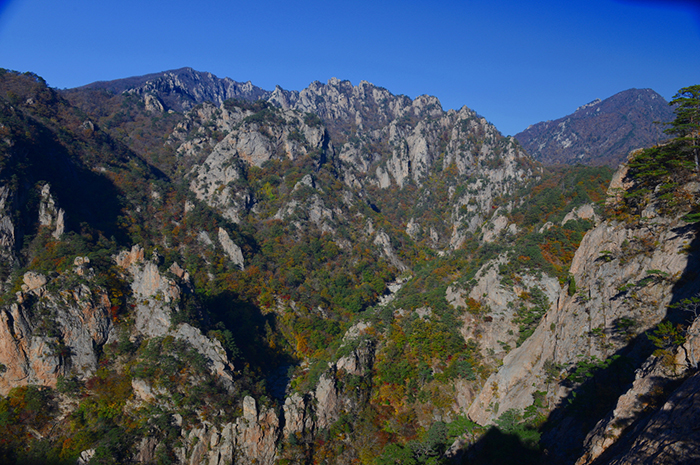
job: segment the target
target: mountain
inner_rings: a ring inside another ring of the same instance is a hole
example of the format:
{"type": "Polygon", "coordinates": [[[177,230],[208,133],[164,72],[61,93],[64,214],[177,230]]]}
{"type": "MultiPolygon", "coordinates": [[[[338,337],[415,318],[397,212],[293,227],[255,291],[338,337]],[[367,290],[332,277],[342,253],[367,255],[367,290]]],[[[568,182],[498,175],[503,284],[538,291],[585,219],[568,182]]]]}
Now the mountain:
{"type": "Polygon", "coordinates": [[[595,166],[606,165],[615,168],[625,160],[630,151],[660,143],[669,138],[662,131],[666,128],[657,122],[666,123],[673,120],[673,111],[663,97],[650,89],[628,89],[604,100],[597,99],[580,107],[572,114],[553,121],[539,122],[514,136],[533,158],[547,165],[558,164],[574,164],[578,163],[595,166]]]}
{"type": "Polygon", "coordinates": [[[227,100],[236,98],[253,101],[269,97],[270,93],[253,85],[249,82],[243,83],[234,81],[229,78],[220,79],[210,73],[199,72],[186,67],[179,69],[111,81],[96,82],[82,87],[75,90],[102,90],[112,93],[128,92],[143,97],[147,106],[154,106],[161,110],[184,111],[204,102],[212,102],[218,105],[227,100]]]}
{"type": "Polygon", "coordinates": [[[153,83],[175,78],[165,73],[78,89],[54,90],[35,74],[1,70],[0,75],[0,353],[0,460],[4,463],[543,463],[564,463],[693,462],[698,449],[694,429],[698,413],[691,396],[696,387],[697,310],[697,182],[672,144],[636,153],[613,178],[609,167],[544,167],[469,108],[444,111],[435,96],[404,97],[364,81],[356,85],[335,78],[294,92],[277,88],[261,99],[238,96],[220,101],[222,80],[197,72],[175,92],[153,83]]]}

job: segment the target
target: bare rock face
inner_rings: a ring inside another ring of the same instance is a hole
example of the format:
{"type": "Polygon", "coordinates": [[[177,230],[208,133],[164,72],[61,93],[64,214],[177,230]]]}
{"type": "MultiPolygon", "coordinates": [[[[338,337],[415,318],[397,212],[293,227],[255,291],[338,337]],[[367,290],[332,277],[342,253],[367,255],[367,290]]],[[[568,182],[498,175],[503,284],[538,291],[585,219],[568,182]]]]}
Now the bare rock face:
{"type": "Polygon", "coordinates": [[[12,202],[13,198],[9,186],[0,186],[0,260],[8,265],[12,263],[16,260],[14,251],[16,238],[15,235],[15,227],[12,220],[11,214],[12,202]]]}
{"type": "Polygon", "coordinates": [[[560,385],[552,386],[544,365],[571,368],[583,357],[604,360],[626,344],[627,338],[648,330],[664,318],[677,281],[688,264],[688,256],[683,249],[694,237],[694,232],[683,228],[680,221],[657,218],[654,222],[632,228],[623,223],[605,222],[588,232],[582,241],[570,268],[578,289],[574,296],[562,290],[532,336],[505,357],[501,368],[486,381],[485,386],[469,410],[469,417],[481,424],[492,424],[499,414],[512,408],[522,410],[533,403],[532,393],[536,390],[547,391],[552,406],[570,391],[560,385]],[[629,323],[623,332],[620,325],[621,320],[629,323]]]}
{"type": "Polygon", "coordinates": [[[531,303],[522,299],[536,289],[541,292],[551,302],[556,300],[561,290],[559,283],[556,279],[545,275],[535,276],[525,273],[518,275],[518,282],[510,285],[503,284],[498,266],[507,262],[506,257],[501,256],[483,265],[474,277],[474,284],[468,294],[456,284],[447,288],[446,300],[456,308],[468,308],[467,299],[479,305],[480,311],[465,312],[461,333],[466,340],[473,340],[478,343],[482,356],[499,364],[509,351],[517,345],[519,324],[516,320],[518,306],[532,307],[531,303]]]}
{"type": "Polygon", "coordinates": [[[302,396],[298,393],[294,393],[286,398],[283,408],[285,422],[283,432],[283,438],[287,438],[293,434],[309,432],[313,431],[315,427],[315,422],[312,413],[313,413],[311,399],[307,396],[302,396]]]}
{"type": "MultiPolygon", "coordinates": [[[[696,319],[687,332],[688,336],[687,341],[675,351],[674,356],[658,357],[653,355],[636,373],[635,379],[629,390],[619,398],[613,411],[598,423],[585,439],[583,453],[575,464],[580,465],[593,462],[610,448],[619,452],[620,447],[613,447],[626,432],[637,438],[634,445],[620,458],[610,463],[687,463],[690,459],[697,460],[697,456],[688,454],[700,440],[700,436],[686,425],[695,424],[700,417],[700,400],[692,389],[697,390],[698,382],[695,375],[686,381],[672,395],[661,409],[650,418],[645,418],[656,402],[660,394],[668,390],[673,383],[697,369],[697,356],[700,351],[700,319],[696,319]],[[672,411],[673,421],[667,418],[672,411]],[[678,409],[680,403],[685,405],[681,408],[686,410],[678,409]]],[[[622,448],[626,447],[623,440],[622,448]]]]}
{"type": "Polygon", "coordinates": [[[323,191],[318,189],[312,176],[307,174],[299,181],[295,185],[292,192],[297,194],[293,198],[281,206],[274,216],[275,219],[284,219],[294,215],[298,219],[293,223],[300,228],[305,227],[302,223],[303,219],[307,219],[316,225],[324,232],[335,233],[336,218],[343,216],[343,212],[339,209],[332,210],[327,207],[322,197],[323,191]]]}
{"type": "Polygon", "coordinates": [[[65,213],[63,209],[57,208],[54,200],[50,192],[50,186],[47,182],[43,187],[41,191],[41,200],[39,210],[39,221],[40,225],[54,228],[53,237],[57,239],[63,234],[65,227],[64,217],[65,213]]]}
{"type": "Polygon", "coordinates": [[[374,244],[380,247],[383,253],[389,262],[394,266],[400,270],[403,271],[407,270],[406,265],[401,262],[391,244],[390,237],[383,231],[379,231],[376,236],[374,240],[374,244]]]}
{"type": "Polygon", "coordinates": [[[144,260],[144,251],[142,247],[138,245],[134,245],[129,251],[123,251],[118,254],[114,257],[116,264],[122,268],[127,269],[136,264],[144,260]]]}
{"type": "Polygon", "coordinates": [[[317,402],[318,408],[317,412],[318,418],[316,423],[319,428],[327,428],[337,420],[341,411],[342,405],[339,395],[334,374],[332,373],[324,373],[319,380],[315,393],[315,397],[317,402]]]}
{"type": "MultiPolygon", "coordinates": [[[[134,329],[136,333],[149,337],[172,336],[186,341],[195,349],[210,361],[210,370],[230,385],[232,381],[232,366],[221,343],[217,340],[206,337],[200,330],[186,323],[172,324],[172,314],[180,311],[180,302],[183,291],[182,287],[172,279],[162,275],[154,261],[144,261],[144,250],[136,244],[129,252],[123,251],[116,256],[115,260],[132,278],[131,288],[135,307],[135,320],[134,329]]],[[[170,270],[186,285],[189,274],[174,263],[170,270]]]]}
{"type": "Polygon", "coordinates": [[[241,248],[235,244],[231,239],[227,231],[220,227],[218,231],[218,236],[219,242],[227,255],[231,261],[242,269],[245,269],[244,263],[244,259],[241,248]]]}
{"type": "Polygon", "coordinates": [[[508,219],[504,216],[497,214],[490,221],[482,237],[483,242],[493,242],[499,238],[499,236],[506,232],[511,236],[518,232],[515,224],[509,224],[508,219]]]}
{"type": "Polygon", "coordinates": [[[236,425],[238,434],[237,445],[240,449],[242,457],[241,463],[250,463],[271,464],[275,462],[277,452],[276,445],[280,434],[279,427],[279,420],[273,409],[264,409],[259,412],[255,406],[255,401],[248,397],[244,399],[244,407],[246,402],[252,404],[247,410],[243,418],[238,421],[236,425]]]}
{"type": "Polygon", "coordinates": [[[342,128],[344,124],[354,125],[363,132],[363,137],[337,146],[338,157],[345,167],[342,177],[349,186],[358,182],[352,171],[372,175],[369,182],[385,189],[397,184],[400,188],[410,183],[421,184],[442,155],[442,170],[449,170],[453,165],[461,176],[478,171],[484,175],[486,191],[479,196],[481,211],[486,212],[483,204],[511,187],[512,182],[526,174],[517,161],[525,155],[513,142],[503,138],[494,127],[467,107],[444,112],[438,98],[423,95],[412,100],[405,96],[397,96],[364,80],[355,87],[348,81],[332,78],[325,84],[316,81],[300,92],[276,89],[267,100],[284,109],[295,109],[303,113],[309,112],[317,114],[326,122],[332,139],[342,139],[342,128]]]}
{"type": "Polygon", "coordinates": [[[6,372],[0,378],[0,394],[5,395],[13,387],[34,384],[55,386],[58,376],[73,374],[83,377],[90,377],[97,368],[97,350],[107,342],[112,326],[110,311],[111,304],[106,293],[97,292],[82,284],[58,294],[46,290],[47,277],[35,272],[27,272],[24,278],[23,290],[17,293],[17,301],[0,310],[0,361],[6,368],[6,372]]]}
{"type": "Polygon", "coordinates": [[[277,458],[277,442],[280,437],[279,419],[273,409],[262,409],[259,413],[255,400],[247,395],[243,402],[244,415],[235,422],[225,424],[218,427],[205,421],[200,427],[194,428],[187,432],[183,430],[183,439],[184,445],[176,451],[181,463],[195,465],[206,463],[210,465],[245,464],[273,465],[277,458]]]}
{"type": "Polygon", "coordinates": [[[270,109],[272,119],[268,121],[249,111],[218,109],[206,106],[196,115],[190,115],[191,119],[182,124],[179,131],[170,136],[174,143],[181,143],[178,152],[185,156],[200,157],[199,152],[208,154],[201,164],[194,167],[190,174],[190,188],[199,199],[203,200],[233,221],[238,222],[243,214],[254,206],[254,193],[237,187],[237,182],[243,175],[246,166],[260,166],[272,159],[285,159],[294,160],[314,154],[316,164],[324,163],[329,144],[324,126],[307,124],[302,114],[292,110],[270,109]],[[204,123],[215,125],[218,130],[228,134],[220,141],[210,140],[204,130],[204,123]],[[192,140],[182,143],[188,132],[198,134],[192,140]]]}
{"type": "Polygon", "coordinates": [[[32,292],[38,295],[41,295],[42,288],[47,282],[47,278],[43,275],[36,272],[30,271],[25,273],[23,277],[23,283],[21,286],[23,292],[32,292]]]}
{"type": "Polygon", "coordinates": [[[700,450],[697,446],[700,441],[700,433],[697,426],[700,415],[700,374],[696,373],[683,383],[645,425],[634,441],[625,452],[608,462],[615,465],[640,464],[688,464],[700,462],[700,450]]]}
{"type": "MultiPolygon", "coordinates": [[[[424,235],[429,246],[436,249],[457,249],[491,217],[495,210],[502,208],[500,222],[491,223],[483,239],[487,241],[495,239],[501,231],[513,234],[517,232],[513,224],[500,224],[513,206],[495,204],[495,199],[512,192],[539,169],[531,164],[522,150],[513,139],[505,138],[487,121],[468,108],[444,111],[438,99],[423,95],[412,100],[404,96],[398,96],[363,80],[358,86],[333,78],[325,84],[316,81],[300,92],[286,91],[278,87],[266,100],[275,107],[257,112],[228,104],[217,107],[207,103],[188,112],[169,139],[190,170],[187,176],[192,193],[232,221],[238,222],[249,213],[256,213],[267,195],[273,200],[278,190],[271,185],[269,191],[251,188],[247,173],[250,166],[261,167],[271,160],[298,160],[310,156],[316,166],[332,165],[340,180],[355,190],[377,185],[382,189],[411,186],[422,187],[430,175],[463,176],[466,182],[464,186],[450,186],[449,211],[444,227],[429,225],[426,218],[413,217],[409,233],[415,241],[424,235]]],[[[337,223],[349,213],[336,207],[329,209],[328,194],[305,192],[280,205],[274,217],[279,219],[300,214],[317,224],[323,231],[333,234],[337,231],[337,223]]],[[[417,206],[423,211],[434,201],[427,192],[417,206]]]]}
{"type": "Polygon", "coordinates": [[[575,208],[565,216],[561,223],[563,227],[568,221],[582,219],[586,220],[590,220],[597,224],[598,220],[598,217],[594,209],[592,204],[587,204],[575,208]]]}
{"type": "Polygon", "coordinates": [[[145,107],[147,111],[157,113],[162,113],[165,109],[162,103],[158,97],[152,94],[145,94],[144,99],[145,107]]]}

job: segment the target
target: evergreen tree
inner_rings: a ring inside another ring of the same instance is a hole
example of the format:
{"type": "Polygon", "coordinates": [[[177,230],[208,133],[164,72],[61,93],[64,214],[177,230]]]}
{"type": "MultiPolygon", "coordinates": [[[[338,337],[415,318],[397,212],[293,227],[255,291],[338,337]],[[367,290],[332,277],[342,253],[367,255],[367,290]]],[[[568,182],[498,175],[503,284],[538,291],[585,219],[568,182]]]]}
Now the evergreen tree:
{"type": "Polygon", "coordinates": [[[669,123],[671,127],[665,130],[665,132],[676,136],[676,141],[680,142],[679,147],[681,150],[690,152],[694,160],[696,171],[700,171],[699,153],[700,145],[700,84],[680,89],[674,96],[670,104],[676,107],[675,110],[676,116],[675,120],[669,123]]]}

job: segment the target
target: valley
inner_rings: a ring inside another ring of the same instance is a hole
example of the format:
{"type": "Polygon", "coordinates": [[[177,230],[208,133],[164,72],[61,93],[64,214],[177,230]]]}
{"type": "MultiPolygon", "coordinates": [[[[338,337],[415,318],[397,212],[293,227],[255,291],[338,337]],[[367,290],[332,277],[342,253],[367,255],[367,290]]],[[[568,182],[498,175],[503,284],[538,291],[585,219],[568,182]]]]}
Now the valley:
{"type": "MultiPolygon", "coordinates": [[[[0,422],[7,433],[0,439],[0,460],[9,463],[80,463],[283,464],[690,463],[698,459],[697,402],[698,219],[697,138],[692,129],[648,144],[649,133],[632,142],[629,130],[609,131],[609,125],[577,132],[579,149],[596,136],[608,148],[635,149],[616,171],[612,155],[563,155],[559,148],[536,161],[516,137],[507,137],[471,108],[444,110],[436,97],[424,95],[413,99],[363,81],[356,85],[334,78],[299,91],[269,90],[187,68],[58,91],[34,74],[0,70],[0,422]]],[[[650,126],[657,114],[645,110],[630,117],[636,128],[650,126]]],[[[690,104],[686,93],[676,103],[676,124],[690,104]]],[[[623,106],[605,110],[631,116],[629,90],[623,106]]]]}

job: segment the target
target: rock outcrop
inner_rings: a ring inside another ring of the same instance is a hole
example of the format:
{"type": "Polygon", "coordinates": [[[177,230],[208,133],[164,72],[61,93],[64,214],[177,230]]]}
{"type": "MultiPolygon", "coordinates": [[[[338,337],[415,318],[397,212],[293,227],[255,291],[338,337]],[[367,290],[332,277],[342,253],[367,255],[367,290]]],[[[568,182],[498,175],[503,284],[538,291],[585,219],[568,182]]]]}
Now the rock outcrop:
{"type": "Polygon", "coordinates": [[[631,464],[688,463],[697,463],[700,459],[700,452],[697,446],[700,441],[700,434],[695,426],[700,415],[700,374],[695,373],[678,388],[636,435],[626,451],[608,462],[615,465],[631,464]]]}
{"type": "Polygon", "coordinates": [[[12,217],[12,204],[13,198],[9,186],[2,185],[0,188],[0,261],[8,267],[16,261],[15,252],[15,245],[16,241],[15,228],[12,217]]]}
{"type": "Polygon", "coordinates": [[[243,270],[245,267],[245,263],[242,251],[239,246],[234,243],[231,239],[227,231],[220,227],[218,231],[218,236],[219,242],[224,250],[226,254],[232,262],[238,266],[243,270]]]}
{"type": "Polygon", "coordinates": [[[130,251],[123,251],[114,258],[117,264],[131,275],[131,287],[135,309],[134,326],[135,335],[143,335],[151,338],[156,337],[170,336],[188,341],[189,345],[210,361],[210,371],[231,386],[233,365],[229,361],[224,349],[218,340],[207,337],[198,329],[187,323],[172,324],[172,315],[183,310],[180,305],[183,292],[187,292],[190,285],[186,274],[176,263],[171,266],[170,271],[181,279],[181,285],[161,274],[156,263],[144,259],[144,250],[136,244],[130,251]]]}
{"type": "Polygon", "coordinates": [[[700,441],[700,437],[689,425],[693,424],[700,415],[700,402],[697,397],[698,388],[697,355],[700,350],[700,319],[696,319],[687,330],[688,337],[685,343],[672,352],[650,357],[635,373],[635,379],[629,390],[619,397],[614,409],[608,416],[601,420],[587,436],[583,444],[583,453],[575,463],[579,465],[601,461],[618,464],[627,463],[689,463],[698,460],[696,444],[700,441]],[[678,381],[685,379],[681,385],[676,388],[678,381]]]}
{"type": "MultiPolygon", "coordinates": [[[[695,396],[700,326],[668,326],[666,321],[683,324],[693,309],[683,299],[697,295],[696,230],[679,217],[697,206],[698,182],[678,186],[675,217],[664,217],[661,199],[636,212],[613,208],[634,182],[623,170],[614,178],[607,206],[595,205],[606,171],[575,168],[569,173],[551,175],[469,107],[444,112],[437,98],[397,96],[364,80],[358,86],[335,78],[295,93],[278,88],[271,92],[185,69],[63,92],[50,90],[38,78],[0,70],[0,143],[4,184],[0,188],[0,377],[0,402],[18,454],[62,447],[61,455],[85,463],[110,453],[122,462],[227,463],[370,463],[405,455],[422,462],[461,457],[459,450],[489,438],[488,425],[507,425],[518,434],[546,424],[539,443],[552,463],[625,463],[661,457],[676,461],[693,460],[695,396]],[[50,418],[23,410],[22,397],[42,399],[50,418]],[[670,345],[653,338],[664,330],[677,335],[670,345]],[[80,112],[60,95],[80,103],[80,112]],[[472,429],[465,414],[482,425],[472,429]]],[[[579,109],[594,120],[604,101],[579,109]]]]}
{"type": "Polygon", "coordinates": [[[59,376],[77,375],[83,377],[90,377],[97,370],[98,351],[107,341],[113,328],[110,310],[111,306],[108,296],[104,291],[92,289],[83,283],[70,288],[65,288],[59,293],[47,289],[48,277],[35,272],[27,272],[24,276],[21,291],[17,292],[15,301],[0,309],[0,363],[6,367],[6,371],[0,378],[0,394],[5,395],[14,387],[34,384],[55,386],[59,376]]]}
{"type": "Polygon", "coordinates": [[[604,360],[629,343],[627,337],[633,337],[655,326],[665,317],[679,279],[689,264],[685,248],[694,238],[694,232],[683,227],[683,222],[659,218],[653,223],[631,227],[626,224],[606,221],[585,235],[569,269],[578,289],[576,295],[570,295],[563,289],[533,334],[523,345],[506,356],[500,369],[485,382],[493,389],[483,389],[469,411],[470,417],[481,424],[491,424],[499,413],[513,408],[522,410],[533,403],[532,394],[537,390],[547,391],[552,406],[569,393],[569,389],[552,384],[546,373],[545,365],[571,368],[583,357],[604,360]],[[626,330],[621,329],[621,321],[630,322],[626,330]]]}
{"type": "Polygon", "coordinates": [[[557,299],[561,291],[558,281],[554,278],[544,275],[537,277],[527,273],[518,274],[518,282],[510,285],[503,284],[499,271],[499,266],[507,263],[507,258],[502,256],[485,264],[476,274],[474,284],[467,295],[455,285],[448,288],[446,299],[457,308],[468,308],[466,299],[470,299],[478,307],[469,309],[464,316],[464,324],[460,330],[466,340],[472,340],[478,343],[482,356],[500,363],[510,350],[516,348],[519,341],[519,327],[517,312],[520,308],[529,308],[534,306],[529,300],[530,293],[539,292],[546,298],[546,302],[552,302],[557,299]]]}
{"type": "Polygon", "coordinates": [[[197,197],[220,211],[225,216],[235,222],[253,208],[256,202],[255,193],[244,187],[245,172],[248,166],[260,167],[270,160],[297,160],[304,157],[313,157],[316,165],[324,164],[330,148],[327,134],[323,126],[306,124],[303,114],[292,110],[265,109],[258,113],[234,107],[216,109],[210,105],[206,105],[191,115],[171,136],[171,143],[178,144],[178,152],[187,157],[202,159],[202,163],[193,167],[189,175],[191,189],[197,197]],[[219,141],[208,137],[206,129],[210,123],[216,124],[216,130],[228,134],[219,141]]]}

